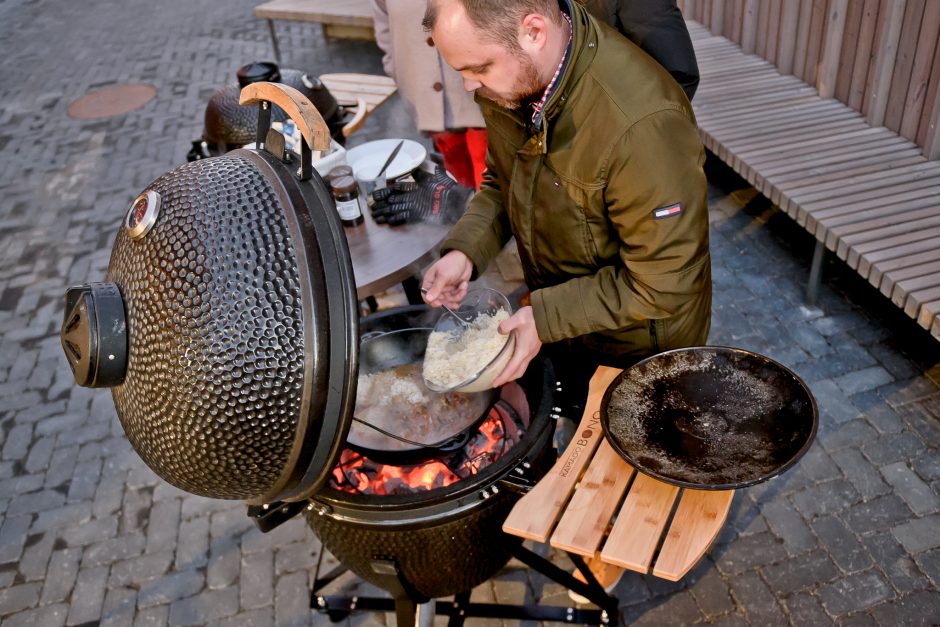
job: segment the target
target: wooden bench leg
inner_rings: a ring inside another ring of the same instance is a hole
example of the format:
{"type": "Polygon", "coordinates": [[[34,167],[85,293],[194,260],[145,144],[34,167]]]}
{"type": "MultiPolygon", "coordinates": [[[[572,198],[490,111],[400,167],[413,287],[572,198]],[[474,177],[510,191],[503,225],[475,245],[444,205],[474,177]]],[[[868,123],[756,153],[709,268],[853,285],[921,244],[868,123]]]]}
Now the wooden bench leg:
{"type": "Polygon", "coordinates": [[[267,19],[268,24],[276,63],[281,67],[281,58],[280,54],[279,45],[273,20],[271,19],[267,19]]]}
{"type": "Polygon", "coordinates": [[[826,248],[825,243],[817,240],[810,271],[806,295],[806,302],[809,307],[816,307],[817,300],[822,276],[822,271],[826,248]]]}

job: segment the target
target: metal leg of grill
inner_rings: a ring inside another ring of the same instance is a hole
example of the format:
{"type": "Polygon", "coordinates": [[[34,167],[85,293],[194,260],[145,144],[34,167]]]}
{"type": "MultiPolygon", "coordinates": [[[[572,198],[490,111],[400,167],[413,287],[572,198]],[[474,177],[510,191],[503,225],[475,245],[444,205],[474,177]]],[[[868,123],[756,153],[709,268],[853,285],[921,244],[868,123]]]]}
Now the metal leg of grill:
{"type": "Polygon", "coordinates": [[[586,597],[601,609],[580,609],[562,606],[516,605],[470,602],[470,591],[457,593],[452,601],[437,601],[420,598],[409,590],[395,563],[387,560],[375,560],[372,567],[382,580],[380,584],[393,597],[351,597],[339,595],[323,596],[317,592],[345,571],[345,567],[339,566],[323,577],[316,579],[311,600],[311,607],[329,616],[331,621],[338,622],[345,619],[353,612],[395,612],[397,627],[419,627],[433,621],[433,615],[449,616],[448,627],[462,627],[467,618],[497,618],[511,620],[533,620],[600,625],[616,624],[618,620],[618,601],[604,591],[580,556],[568,554],[587,580],[587,584],[579,581],[570,574],[520,544],[513,552],[514,556],[529,567],[550,579],[586,597]]]}

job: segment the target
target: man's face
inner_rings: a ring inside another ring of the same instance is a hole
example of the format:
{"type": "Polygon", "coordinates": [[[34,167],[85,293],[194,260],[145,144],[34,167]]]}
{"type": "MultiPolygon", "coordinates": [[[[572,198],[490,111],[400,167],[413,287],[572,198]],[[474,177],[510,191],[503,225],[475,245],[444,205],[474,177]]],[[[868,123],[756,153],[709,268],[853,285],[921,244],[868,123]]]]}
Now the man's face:
{"type": "Polygon", "coordinates": [[[435,43],[446,62],[461,73],[466,91],[474,91],[504,107],[512,109],[518,108],[522,102],[538,97],[545,87],[535,63],[525,50],[512,50],[481,37],[478,31],[469,21],[464,10],[456,2],[444,2],[436,25],[432,33],[435,43]]]}

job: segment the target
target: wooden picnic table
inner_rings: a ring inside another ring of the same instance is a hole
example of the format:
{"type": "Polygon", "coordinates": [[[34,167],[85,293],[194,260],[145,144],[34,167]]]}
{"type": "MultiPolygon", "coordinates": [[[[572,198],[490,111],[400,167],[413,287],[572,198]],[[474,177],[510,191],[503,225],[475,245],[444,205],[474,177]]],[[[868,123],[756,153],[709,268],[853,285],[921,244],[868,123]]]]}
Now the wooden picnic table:
{"type": "Polygon", "coordinates": [[[706,490],[682,489],[638,472],[618,455],[604,438],[600,420],[600,405],[605,391],[621,370],[601,366],[591,379],[588,398],[582,419],[571,442],[550,471],[535,487],[518,501],[503,525],[503,532],[540,542],[548,542],[554,547],[617,567],[676,581],[689,572],[708,549],[725,522],[733,499],[734,490],[706,490]]]}
{"type": "Polygon", "coordinates": [[[256,17],[267,20],[274,50],[276,61],[281,64],[280,48],[274,23],[275,20],[313,22],[321,24],[326,37],[374,40],[373,15],[370,0],[271,0],[256,7],[254,11],[256,17]]]}

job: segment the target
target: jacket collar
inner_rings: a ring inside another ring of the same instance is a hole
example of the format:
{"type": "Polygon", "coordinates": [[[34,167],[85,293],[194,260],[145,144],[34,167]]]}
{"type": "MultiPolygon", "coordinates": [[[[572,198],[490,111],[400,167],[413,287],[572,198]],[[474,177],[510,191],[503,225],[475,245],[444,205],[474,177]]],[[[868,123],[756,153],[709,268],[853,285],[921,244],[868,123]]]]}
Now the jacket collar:
{"type": "Polygon", "coordinates": [[[585,8],[578,3],[567,0],[560,0],[564,8],[566,7],[572,22],[572,41],[567,63],[559,79],[553,92],[548,99],[542,113],[544,120],[548,121],[560,114],[564,104],[586,70],[590,65],[596,55],[598,42],[598,33],[596,27],[585,8]]]}

